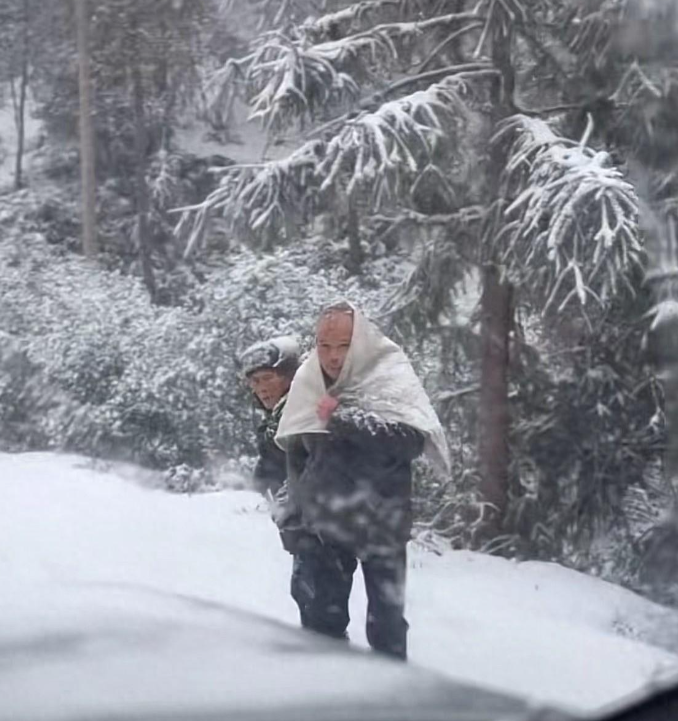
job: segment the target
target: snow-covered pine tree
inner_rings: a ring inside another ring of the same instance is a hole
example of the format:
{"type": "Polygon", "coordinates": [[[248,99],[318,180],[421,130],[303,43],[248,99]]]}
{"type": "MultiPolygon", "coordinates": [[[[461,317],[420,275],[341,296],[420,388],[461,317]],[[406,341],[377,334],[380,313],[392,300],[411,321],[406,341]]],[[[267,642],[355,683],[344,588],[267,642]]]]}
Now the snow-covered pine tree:
{"type": "Polygon", "coordinates": [[[419,241],[417,266],[405,286],[388,301],[393,314],[412,312],[439,327],[451,322],[455,284],[472,268],[481,269],[484,288],[482,297],[483,349],[480,413],[482,495],[498,511],[491,516],[496,534],[508,501],[509,465],[508,364],[514,305],[520,303],[547,317],[550,329],[584,325],[583,341],[595,338],[614,304],[635,294],[645,255],[637,224],[637,199],[605,134],[609,115],[637,107],[637,94],[621,109],[606,84],[640,66],[639,58],[615,58],[614,73],[605,75],[623,2],[583,3],[560,0],[400,0],[289,2],[290,14],[271,12],[276,4],[255,0],[248,5],[254,14],[261,9],[261,33],[252,40],[250,52],[225,64],[215,75],[219,100],[230,101],[238,89],[244,92],[253,114],[274,138],[283,134],[298,138],[298,149],[285,159],[229,168],[218,189],[197,206],[186,210],[179,225],[190,234],[189,253],[199,246],[210,213],[224,216],[235,233],[261,248],[294,240],[317,213],[330,212],[344,220],[354,266],[358,266],[371,221],[378,214],[382,233],[402,230],[419,241]],[[429,272],[442,266],[450,272],[429,272]]]}
{"type": "Polygon", "coordinates": [[[675,500],[678,487],[678,130],[675,119],[678,108],[678,6],[670,0],[643,0],[630,5],[618,28],[618,51],[637,60],[625,68],[613,96],[616,102],[625,104],[626,121],[619,124],[619,132],[629,150],[633,172],[642,200],[642,222],[647,240],[649,259],[646,281],[652,292],[654,303],[650,312],[651,324],[646,339],[649,355],[656,368],[663,392],[663,414],[659,413],[655,422],[665,422],[664,474],[670,511],[645,537],[641,579],[655,586],[663,594],[668,591],[674,603],[678,595],[676,583],[678,538],[678,505],[675,500]]]}

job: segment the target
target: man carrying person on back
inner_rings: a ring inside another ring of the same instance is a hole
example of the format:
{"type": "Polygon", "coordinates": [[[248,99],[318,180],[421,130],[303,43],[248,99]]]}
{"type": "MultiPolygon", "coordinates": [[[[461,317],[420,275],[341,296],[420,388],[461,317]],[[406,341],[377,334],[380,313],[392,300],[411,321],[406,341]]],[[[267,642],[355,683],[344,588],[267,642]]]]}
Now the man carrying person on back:
{"type": "Polygon", "coordinates": [[[424,451],[441,469],[449,468],[447,445],[440,423],[405,354],[349,303],[340,303],[323,310],[317,326],[316,347],[295,375],[275,439],[287,452],[289,496],[287,517],[297,517],[299,528],[288,537],[287,547],[294,555],[292,594],[299,607],[302,626],[336,638],[345,638],[349,621],[348,604],[354,571],[361,562],[368,599],[367,640],[374,649],[402,660],[407,658],[407,623],[404,616],[406,549],[411,530],[412,461],[424,451]]]}

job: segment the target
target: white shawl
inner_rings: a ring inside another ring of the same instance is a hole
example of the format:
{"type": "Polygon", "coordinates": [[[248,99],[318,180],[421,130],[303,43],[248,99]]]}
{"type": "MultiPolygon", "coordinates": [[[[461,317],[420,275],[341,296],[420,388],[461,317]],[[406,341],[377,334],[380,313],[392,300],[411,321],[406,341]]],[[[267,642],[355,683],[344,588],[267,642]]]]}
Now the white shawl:
{"type": "Polygon", "coordinates": [[[326,433],[326,423],[319,419],[316,412],[318,401],[327,393],[339,399],[341,404],[374,414],[388,423],[404,423],[421,432],[425,438],[425,454],[442,473],[450,473],[449,451],[441,424],[427,396],[408,359],[400,347],[383,335],[375,325],[366,319],[358,309],[354,308],[354,324],[350,347],[340,375],[330,389],[326,388],[317,350],[313,350],[297,372],[292,383],[276,436],[276,443],[284,450],[291,436],[308,433],[326,433]]]}

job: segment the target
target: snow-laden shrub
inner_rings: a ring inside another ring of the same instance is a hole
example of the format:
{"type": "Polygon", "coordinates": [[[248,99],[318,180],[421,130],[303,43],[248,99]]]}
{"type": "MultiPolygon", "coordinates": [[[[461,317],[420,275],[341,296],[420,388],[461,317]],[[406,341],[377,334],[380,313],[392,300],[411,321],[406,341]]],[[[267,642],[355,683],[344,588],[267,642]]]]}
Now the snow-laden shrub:
{"type": "Polygon", "coordinates": [[[203,468],[196,469],[185,464],[181,464],[170,468],[165,472],[165,487],[170,491],[176,493],[193,493],[201,491],[208,487],[214,487],[213,481],[208,471],[203,468]]]}
{"type": "MultiPolygon", "coordinates": [[[[342,267],[326,270],[308,264],[309,247],[299,247],[261,258],[245,250],[231,255],[209,272],[206,282],[195,291],[185,307],[152,307],[140,280],[102,270],[47,243],[39,233],[7,233],[0,244],[0,281],[2,289],[0,327],[25,359],[11,388],[35,388],[31,394],[1,387],[2,417],[22,418],[32,433],[23,446],[68,448],[96,456],[123,458],[166,469],[184,466],[194,469],[253,453],[253,409],[249,394],[238,377],[236,357],[250,343],[274,334],[293,334],[309,340],[319,308],[343,295],[373,313],[379,302],[378,284],[349,277],[342,267]]],[[[382,260],[374,265],[377,276],[395,278],[398,264],[382,260]]],[[[194,474],[175,471],[173,486],[193,485],[194,474]]]]}
{"type": "Polygon", "coordinates": [[[5,333],[0,332],[0,449],[14,450],[41,444],[46,441],[33,426],[27,408],[35,404],[41,395],[39,391],[35,398],[35,390],[41,388],[39,370],[31,363],[15,338],[5,333]]]}

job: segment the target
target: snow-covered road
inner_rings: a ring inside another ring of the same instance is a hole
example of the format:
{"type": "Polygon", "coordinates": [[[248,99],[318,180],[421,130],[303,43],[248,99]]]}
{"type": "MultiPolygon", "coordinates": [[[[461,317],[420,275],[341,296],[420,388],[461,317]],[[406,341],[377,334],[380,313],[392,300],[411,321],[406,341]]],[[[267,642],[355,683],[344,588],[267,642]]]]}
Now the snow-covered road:
{"type": "MultiPolygon", "coordinates": [[[[58,620],[59,608],[49,602],[64,587],[128,588],[185,595],[233,606],[297,625],[296,609],[287,591],[291,564],[257,495],[243,490],[193,496],[173,495],[144,486],[119,469],[103,470],[82,458],[49,454],[0,455],[0,636],[24,627],[49,629],[58,620]]],[[[667,650],[678,636],[678,616],[625,590],[552,564],[512,562],[468,552],[447,552],[440,556],[415,547],[410,554],[408,609],[411,661],[451,676],[542,701],[578,709],[593,709],[628,694],[661,675],[678,671],[678,656],[667,650]]],[[[356,578],[350,634],[353,642],[364,647],[365,596],[361,578],[356,578]]]]}

